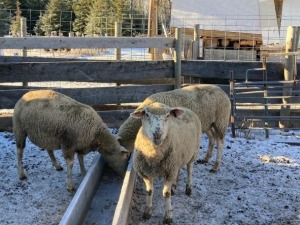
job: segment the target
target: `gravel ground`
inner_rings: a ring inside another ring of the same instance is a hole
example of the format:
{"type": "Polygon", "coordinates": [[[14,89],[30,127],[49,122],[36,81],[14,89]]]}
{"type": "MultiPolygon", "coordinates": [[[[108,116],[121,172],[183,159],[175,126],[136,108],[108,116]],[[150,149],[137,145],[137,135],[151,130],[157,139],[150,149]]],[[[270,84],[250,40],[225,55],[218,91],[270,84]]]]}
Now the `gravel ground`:
{"type": "MultiPolygon", "coordinates": [[[[172,202],[174,217],[174,225],[278,225],[300,225],[300,151],[299,146],[292,146],[283,142],[299,142],[300,134],[290,132],[283,135],[278,132],[273,132],[268,140],[264,138],[264,133],[255,133],[250,137],[231,138],[229,134],[226,136],[223,163],[219,172],[214,174],[208,172],[213,164],[215,155],[208,165],[196,164],[194,168],[193,194],[189,197],[184,194],[186,173],[184,168],[181,172],[176,194],[172,198],[172,202]]],[[[0,186],[0,224],[29,224],[33,225],[50,224],[58,224],[73,197],[66,189],[66,166],[60,150],[55,152],[59,161],[65,170],[58,172],[54,169],[46,152],[34,146],[28,140],[24,156],[24,164],[28,179],[23,181],[18,180],[17,165],[13,133],[0,132],[0,175],[1,179],[0,186]]],[[[164,203],[161,191],[162,181],[158,179],[155,184],[153,216],[147,222],[141,219],[145,204],[144,185],[138,177],[133,197],[130,221],[129,225],[145,225],[162,224],[164,212],[164,203]]],[[[109,215],[113,215],[117,199],[115,185],[120,185],[120,180],[107,178],[112,191],[104,192],[105,199],[104,208],[97,210],[106,215],[107,224],[110,224],[109,215]]],[[[80,171],[77,159],[74,165],[73,177],[77,188],[83,179],[80,175],[80,171]]],[[[88,169],[96,153],[91,153],[85,157],[85,162],[88,169]]],[[[104,224],[100,217],[96,221],[89,218],[84,225],[95,224],[104,224]]],[[[206,149],[208,141],[205,135],[202,142],[203,149],[206,149]]],[[[205,150],[200,150],[199,159],[204,156],[205,150]]],[[[98,208],[92,204],[91,208],[98,208]]]]}
{"type": "MultiPolygon", "coordinates": [[[[180,175],[176,193],[172,198],[173,214],[174,225],[284,225],[300,225],[300,151],[299,146],[292,146],[281,142],[286,142],[295,141],[299,143],[299,136],[291,132],[283,136],[275,132],[270,139],[266,140],[263,133],[257,133],[252,140],[241,138],[231,138],[228,133],[226,138],[222,168],[218,173],[209,173],[209,169],[212,167],[214,159],[207,165],[197,164],[194,167],[194,174],[193,192],[190,197],[185,195],[185,187],[186,169],[182,170],[180,175]]],[[[134,192],[130,223],[130,225],[143,225],[162,224],[164,213],[164,201],[162,195],[162,181],[158,179],[155,184],[154,199],[154,209],[152,217],[146,222],[141,219],[145,205],[145,188],[141,179],[139,178],[134,192]]],[[[203,145],[205,150],[208,142],[204,137],[203,145]]],[[[199,158],[204,156],[205,151],[201,150],[199,158]]]]}

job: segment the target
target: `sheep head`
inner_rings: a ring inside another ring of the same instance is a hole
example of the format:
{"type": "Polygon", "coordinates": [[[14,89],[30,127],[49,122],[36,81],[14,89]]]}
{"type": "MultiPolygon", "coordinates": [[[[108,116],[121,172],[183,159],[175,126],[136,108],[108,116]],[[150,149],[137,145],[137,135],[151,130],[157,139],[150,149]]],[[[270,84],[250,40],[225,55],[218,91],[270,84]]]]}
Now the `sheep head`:
{"type": "Polygon", "coordinates": [[[156,146],[161,145],[163,141],[166,137],[169,129],[170,119],[175,118],[181,118],[185,112],[183,108],[171,108],[164,104],[156,102],[144,107],[145,108],[140,108],[131,113],[131,116],[135,118],[141,118],[142,122],[142,129],[144,133],[152,142],[156,146]]]}

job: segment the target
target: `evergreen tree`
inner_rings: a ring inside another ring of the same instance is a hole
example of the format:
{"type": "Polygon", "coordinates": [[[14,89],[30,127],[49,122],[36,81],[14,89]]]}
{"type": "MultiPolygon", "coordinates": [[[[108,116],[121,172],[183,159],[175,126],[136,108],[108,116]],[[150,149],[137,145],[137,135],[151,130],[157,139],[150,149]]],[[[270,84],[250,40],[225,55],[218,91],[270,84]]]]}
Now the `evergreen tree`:
{"type": "Polygon", "coordinates": [[[6,35],[10,34],[9,33],[10,25],[10,19],[11,19],[9,14],[7,10],[3,8],[2,4],[0,2],[0,37],[6,35]]]}
{"type": "Polygon", "coordinates": [[[18,0],[16,3],[16,10],[15,15],[12,20],[11,23],[10,28],[10,32],[12,36],[16,37],[20,37],[21,35],[21,14],[20,3],[18,0]]]}
{"type": "Polygon", "coordinates": [[[85,32],[88,36],[110,36],[114,34],[114,32],[112,29],[114,25],[112,25],[113,18],[112,14],[113,8],[113,4],[111,0],[94,0],[94,1],[91,8],[90,13],[87,19],[87,23],[86,27],[85,32]]]}
{"type": "Polygon", "coordinates": [[[51,31],[64,32],[66,32],[72,30],[71,24],[72,13],[71,9],[72,3],[71,1],[51,0],[50,0],[48,4],[46,6],[46,12],[40,17],[39,22],[35,28],[35,30],[41,29],[44,33],[44,34],[49,36],[51,33],[51,31]]]}
{"type": "Polygon", "coordinates": [[[78,0],[78,2],[74,3],[73,6],[74,13],[76,17],[73,23],[73,30],[76,32],[77,36],[83,36],[88,22],[88,16],[89,16],[92,4],[92,0],[78,0]]]}

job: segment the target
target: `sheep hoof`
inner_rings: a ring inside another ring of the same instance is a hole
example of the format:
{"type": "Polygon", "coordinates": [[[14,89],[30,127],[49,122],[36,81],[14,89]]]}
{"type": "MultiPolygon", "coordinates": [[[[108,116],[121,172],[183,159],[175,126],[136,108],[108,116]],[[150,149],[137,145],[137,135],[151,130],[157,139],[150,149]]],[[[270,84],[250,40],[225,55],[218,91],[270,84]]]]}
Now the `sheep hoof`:
{"type": "Polygon", "coordinates": [[[213,168],[209,170],[209,172],[214,173],[218,172],[218,170],[214,168],[213,168]]]}
{"type": "Polygon", "coordinates": [[[167,211],[165,214],[163,221],[164,224],[171,224],[173,222],[172,213],[171,211],[167,211]]]}
{"type": "Polygon", "coordinates": [[[203,164],[209,163],[208,162],[208,160],[202,159],[203,160],[200,159],[196,161],[196,163],[203,164]]]}
{"type": "Polygon", "coordinates": [[[58,171],[63,171],[63,167],[59,166],[57,166],[56,169],[58,171]]]}
{"type": "Polygon", "coordinates": [[[153,212],[152,207],[147,208],[149,207],[147,207],[143,214],[143,217],[141,217],[145,220],[146,220],[150,219],[152,215],[152,210],[153,212]]]}
{"type": "Polygon", "coordinates": [[[23,175],[20,175],[19,178],[20,180],[24,180],[28,178],[27,177],[24,173],[23,175]]]}
{"type": "Polygon", "coordinates": [[[67,190],[71,193],[72,193],[76,192],[76,188],[72,185],[68,186],[67,185],[67,190]]]}
{"type": "Polygon", "coordinates": [[[186,187],[185,194],[189,196],[191,196],[192,192],[192,191],[191,187],[186,187]]]}
{"type": "Polygon", "coordinates": [[[171,196],[172,196],[176,193],[176,189],[177,187],[174,183],[171,187],[171,196]]]}

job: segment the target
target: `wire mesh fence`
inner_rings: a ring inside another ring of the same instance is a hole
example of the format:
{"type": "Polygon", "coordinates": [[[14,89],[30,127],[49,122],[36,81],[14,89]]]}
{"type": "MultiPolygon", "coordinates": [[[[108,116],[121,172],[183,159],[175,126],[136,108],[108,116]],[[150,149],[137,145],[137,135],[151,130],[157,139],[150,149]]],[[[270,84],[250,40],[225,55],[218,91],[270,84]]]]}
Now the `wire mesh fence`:
{"type": "MultiPolygon", "coordinates": [[[[269,52],[285,52],[285,47],[284,49],[287,27],[300,24],[300,16],[281,17],[281,26],[279,28],[277,18],[273,16],[245,15],[231,15],[217,18],[208,17],[204,17],[200,19],[193,19],[192,16],[178,20],[176,19],[159,17],[157,25],[157,36],[170,36],[174,35],[174,27],[180,27],[184,28],[183,48],[182,53],[184,59],[193,59],[193,41],[195,41],[193,28],[196,24],[200,25],[198,38],[199,42],[196,48],[199,48],[200,55],[195,59],[216,60],[260,61],[262,54],[269,52]]],[[[74,17],[74,12],[70,11],[60,12],[58,25],[61,29],[52,31],[51,36],[92,36],[96,37],[103,36],[115,36],[115,20],[113,16],[100,17],[96,17],[94,21],[93,33],[87,34],[74,31],[73,27],[74,17]],[[69,18],[67,21],[63,18],[69,18]]],[[[50,51],[32,50],[28,51],[28,56],[67,57],[90,57],[94,59],[111,60],[114,49],[76,50],[62,50],[50,49],[50,51]]],[[[121,36],[139,37],[148,36],[148,15],[145,13],[140,14],[134,13],[122,14],[122,22],[121,36]]],[[[27,17],[27,32],[28,36],[36,35],[35,28],[39,19],[46,11],[40,10],[34,10],[28,9],[22,10],[22,16],[27,17]]],[[[9,36],[9,27],[16,10],[8,9],[0,9],[0,27],[8,31],[4,36],[9,36]]],[[[122,52],[130,53],[130,57],[125,57],[125,53],[119,53],[127,60],[149,60],[149,51],[146,49],[139,50],[133,49],[127,49],[122,52]]],[[[168,48],[151,54],[160,54],[155,58],[159,60],[171,58],[168,48]]],[[[0,55],[21,55],[20,51],[12,50],[0,50],[0,55]]],[[[284,61],[284,56],[273,58],[269,57],[268,61],[284,61]]]]}

